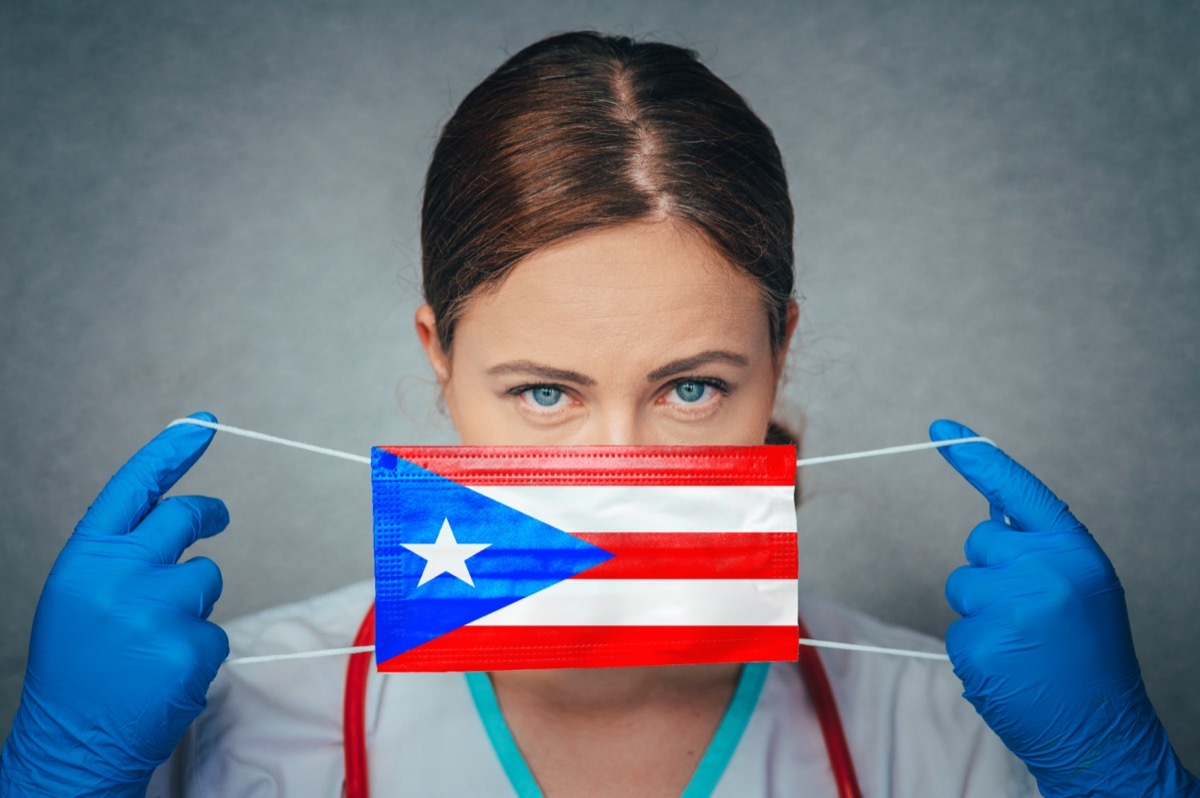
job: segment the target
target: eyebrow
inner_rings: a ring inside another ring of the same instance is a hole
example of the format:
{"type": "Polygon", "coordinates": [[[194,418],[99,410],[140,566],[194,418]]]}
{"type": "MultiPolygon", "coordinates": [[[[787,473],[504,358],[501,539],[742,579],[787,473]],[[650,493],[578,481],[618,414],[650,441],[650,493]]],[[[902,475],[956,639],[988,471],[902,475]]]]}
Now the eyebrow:
{"type": "Polygon", "coordinates": [[[724,350],[709,350],[690,357],[675,360],[647,374],[647,381],[653,382],[669,376],[692,370],[706,364],[716,361],[726,362],[743,367],[749,365],[749,359],[745,356],[737,353],[724,350]]]}
{"type": "Polygon", "coordinates": [[[496,375],[517,373],[534,375],[550,380],[572,382],[586,386],[591,386],[595,384],[595,380],[579,372],[543,365],[527,360],[517,360],[499,364],[488,369],[486,373],[490,375],[496,375]]]}
{"type": "MultiPolygon", "coordinates": [[[[580,385],[591,386],[597,384],[594,379],[579,372],[545,365],[528,360],[516,360],[499,364],[488,369],[486,373],[490,376],[519,373],[537,376],[549,380],[572,382],[580,385]]],[[[719,361],[731,363],[737,366],[746,367],[750,360],[744,355],[724,350],[709,350],[692,356],[673,361],[649,373],[646,378],[649,383],[697,368],[708,363],[719,361]]]]}

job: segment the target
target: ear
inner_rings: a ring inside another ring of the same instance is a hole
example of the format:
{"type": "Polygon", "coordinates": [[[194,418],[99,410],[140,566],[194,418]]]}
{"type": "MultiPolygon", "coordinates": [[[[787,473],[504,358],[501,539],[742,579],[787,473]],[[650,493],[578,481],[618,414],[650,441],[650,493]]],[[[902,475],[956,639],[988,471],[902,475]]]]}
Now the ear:
{"type": "Polygon", "coordinates": [[[800,313],[798,303],[795,299],[789,299],[786,308],[786,317],[785,334],[780,344],[776,365],[776,382],[781,378],[793,335],[798,325],[800,313]]]}
{"type": "Polygon", "coordinates": [[[793,334],[798,324],[800,312],[797,300],[793,298],[788,301],[787,306],[787,317],[784,343],[789,345],[793,334]]]}
{"type": "Polygon", "coordinates": [[[444,391],[450,376],[450,364],[448,355],[443,349],[437,331],[435,314],[431,306],[427,303],[421,305],[416,311],[414,320],[417,335],[438,381],[444,391]]]}

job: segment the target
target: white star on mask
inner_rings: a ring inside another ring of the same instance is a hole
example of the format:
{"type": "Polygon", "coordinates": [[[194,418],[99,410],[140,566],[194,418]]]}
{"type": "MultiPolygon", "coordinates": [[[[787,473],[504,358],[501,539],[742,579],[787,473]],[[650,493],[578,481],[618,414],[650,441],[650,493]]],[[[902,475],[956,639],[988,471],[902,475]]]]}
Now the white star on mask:
{"type": "Polygon", "coordinates": [[[418,583],[418,587],[433,579],[443,573],[448,573],[474,587],[474,583],[467,567],[466,560],[488,547],[491,544],[462,544],[457,542],[447,519],[445,519],[434,543],[414,544],[399,544],[427,561],[418,583]]]}

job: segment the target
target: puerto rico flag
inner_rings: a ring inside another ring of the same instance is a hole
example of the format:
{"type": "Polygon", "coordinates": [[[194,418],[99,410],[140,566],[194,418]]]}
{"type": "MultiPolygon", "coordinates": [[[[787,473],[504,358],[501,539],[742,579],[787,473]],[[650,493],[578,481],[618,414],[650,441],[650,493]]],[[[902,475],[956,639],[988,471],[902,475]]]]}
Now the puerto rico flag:
{"type": "Polygon", "coordinates": [[[795,505],[795,446],[735,447],[375,447],[372,452],[376,603],[376,659],[378,671],[460,671],[796,660],[798,649],[798,562],[795,505]]]}

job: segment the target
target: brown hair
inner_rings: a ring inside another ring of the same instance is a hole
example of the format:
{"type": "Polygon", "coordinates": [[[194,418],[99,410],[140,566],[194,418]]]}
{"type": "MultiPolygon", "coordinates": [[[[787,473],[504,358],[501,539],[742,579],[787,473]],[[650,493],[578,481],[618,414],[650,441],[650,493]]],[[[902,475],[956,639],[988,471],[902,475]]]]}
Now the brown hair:
{"type": "MultiPolygon", "coordinates": [[[[471,295],[498,285],[522,258],[564,237],[589,229],[648,219],[674,217],[703,232],[726,259],[752,276],[761,288],[768,315],[772,348],[780,356],[785,345],[787,305],[794,293],[793,214],[782,157],[771,132],[739,94],[700,63],[695,51],[669,44],[579,31],[557,34],[527,46],[501,64],[464,98],[441,132],[427,173],[422,206],[421,239],[424,295],[436,318],[438,340],[449,353],[456,321],[471,295]]],[[[780,438],[779,425],[773,424],[772,437],[780,438]]]]}

